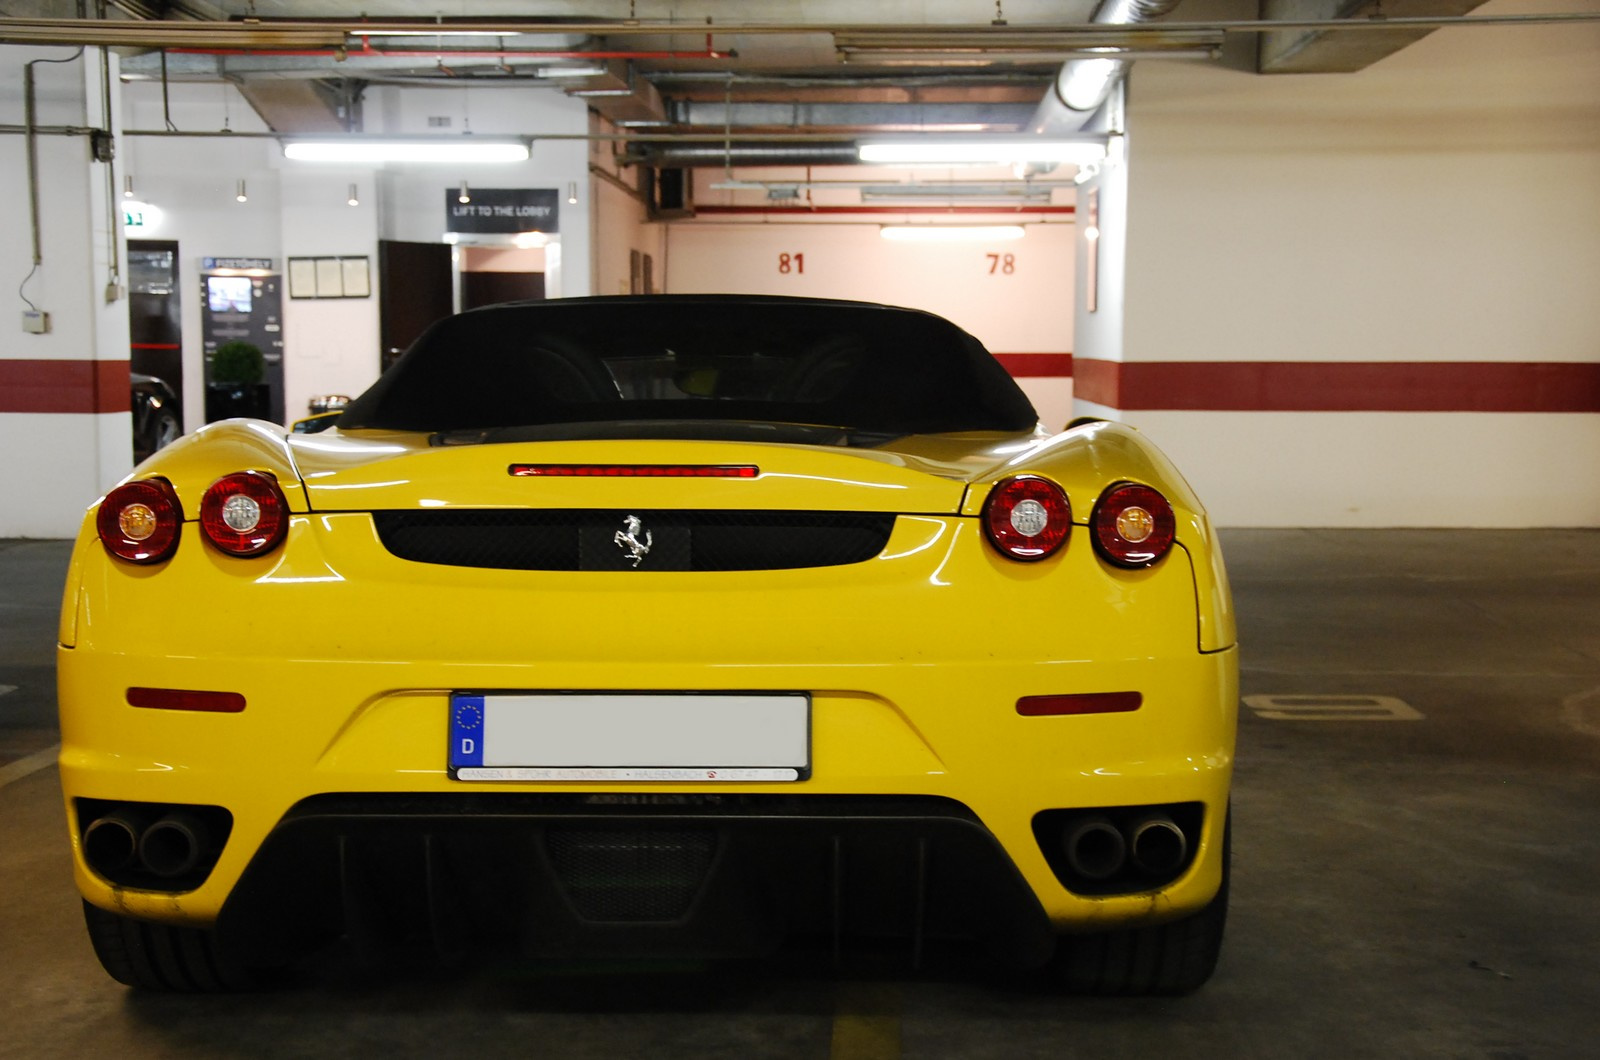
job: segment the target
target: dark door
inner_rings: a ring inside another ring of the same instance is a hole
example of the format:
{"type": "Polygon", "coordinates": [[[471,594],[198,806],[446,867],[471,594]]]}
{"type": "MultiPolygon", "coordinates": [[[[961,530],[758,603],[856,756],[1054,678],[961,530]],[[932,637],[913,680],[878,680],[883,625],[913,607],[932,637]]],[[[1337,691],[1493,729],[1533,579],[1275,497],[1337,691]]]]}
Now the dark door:
{"type": "Polygon", "coordinates": [[[379,258],[381,369],[387,369],[430,324],[453,313],[451,247],[445,244],[379,241],[379,258]]]}
{"type": "Polygon", "coordinates": [[[162,240],[128,240],[129,284],[130,366],[133,377],[132,400],[133,449],[136,463],[182,434],[183,386],[178,242],[162,240]]]}
{"type": "Polygon", "coordinates": [[[464,310],[492,304],[524,300],[541,300],[545,297],[544,273],[484,271],[486,272],[462,272],[462,301],[464,310]]]}

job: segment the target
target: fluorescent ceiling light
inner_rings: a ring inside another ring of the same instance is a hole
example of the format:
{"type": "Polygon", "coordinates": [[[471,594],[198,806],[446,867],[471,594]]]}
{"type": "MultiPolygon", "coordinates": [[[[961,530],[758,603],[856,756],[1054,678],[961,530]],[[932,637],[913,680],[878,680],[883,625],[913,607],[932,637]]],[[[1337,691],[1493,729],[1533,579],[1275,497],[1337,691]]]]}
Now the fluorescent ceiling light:
{"type": "Polygon", "coordinates": [[[972,226],[914,225],[887,225],[881,227],[880,234],[885,240],[907,242],[983,242],[1013,240],[1023,238],[1026,230],[1020,225],[972,226]]]}
{"type": "Polygon", "coordinates": [[[457,138],[407,139],[356,138],[290,141],[284,145],[284,156],[293,160],[323,162],[352,162],[485,163],[526,161],[530,154],[528,142],[520,140],[457,138]]]}
{"type": "Polygon", "coordinates": [[[461,37],[494,38],[526,35],[521,31],[493,31],[480,28],[457,28],[453,29],[437,28],[403,28],[388,27],[349,31],[349,36],[366,38],[379,37],[461,37]]]}
{"type": "Polygon", "coordinates": [[[1107,151],[1103,142],[1032,139],[999,140],[984,138],[966,139],[863,143],[857,148],[860,162],[893,165],[933,165],[968,164],[1013,165],[1035,162],[1083,164],[1101,161],[1107,151]]]}

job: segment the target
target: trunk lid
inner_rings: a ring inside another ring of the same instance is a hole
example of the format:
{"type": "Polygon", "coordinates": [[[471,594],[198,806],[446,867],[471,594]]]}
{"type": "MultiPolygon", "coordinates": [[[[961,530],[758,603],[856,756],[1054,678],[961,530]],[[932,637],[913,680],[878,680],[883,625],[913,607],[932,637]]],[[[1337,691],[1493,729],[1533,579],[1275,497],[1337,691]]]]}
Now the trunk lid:
{"type": "Polygon", "coordinates": [[[952,514],[960,512],[968,483],[1031,437],[990,432],[905,439],[873,448],[716,441],[643,439],[506,442],[434,447],[426,433],[371,431],[289,436],[312,511],[353,511],[424,509],[579,509],[604,508],[827,511],[952,514]],[[517,475],[514,465],[576,465],[601,468],[747,466],[759,469],[752,477],[641,477],[637,475],[517,475]]]}

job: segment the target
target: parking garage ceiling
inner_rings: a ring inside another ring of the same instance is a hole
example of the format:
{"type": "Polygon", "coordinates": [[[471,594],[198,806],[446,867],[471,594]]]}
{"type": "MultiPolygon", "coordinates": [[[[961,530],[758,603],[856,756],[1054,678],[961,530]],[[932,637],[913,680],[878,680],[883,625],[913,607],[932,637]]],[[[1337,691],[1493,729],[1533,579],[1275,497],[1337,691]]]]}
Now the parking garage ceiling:
{"type": "Polygon", "coordinates": [[[110,44],[121,52],[124,78],[232,82],[278,134],[360,132],[360,98],[367,86],[400,84],[455,88],[548,87],[581,98],[628,136],[649,144],[719,138],[749,142],[795,139],[846,140],[868,133],[923,131],[1014,133],[1036,131],[1064,70],[1075,61],[1112,57],[1128,63],[1153,57],[1228,64],[1265,74],[1351,71],[1365,67],[1442,26],[1564,17],[1512,15],[1489,18],[1469,14],[1482,0],[925,0],[782,0],[758,4],[703,0],[599,0],[529,4],[524,0],[470,0],[445,17],[434,0],[174,0],[0,2],[0,43],[110,44]]]}

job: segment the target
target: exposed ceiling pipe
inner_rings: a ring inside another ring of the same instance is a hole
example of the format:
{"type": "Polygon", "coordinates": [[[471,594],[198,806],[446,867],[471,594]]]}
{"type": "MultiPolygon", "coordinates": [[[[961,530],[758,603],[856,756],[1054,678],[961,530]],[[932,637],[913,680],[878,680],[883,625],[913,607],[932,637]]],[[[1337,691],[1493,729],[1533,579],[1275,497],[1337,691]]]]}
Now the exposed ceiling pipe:
{"type": "MultiPolygon", "coordinates": [[[[1061,67],[1050,92],[1042,99],[1028,126],[1029,132],[1050,136],[1081,131],[1094,113],[1105,101],[1117,80],[1130,64],[1129,59],[1107,58],[1072,58],[1061,67]]],[[[1150,21],[1170,13],[1180,0],[1104,0],[1096,10],[1091,22],[1100,25],[1128,25],[1150,21]]]]}
{"type": "Polygon", "coordinates": [[[852,141],[801,143],[734,142],[730,144],[663,142],[631,143],[622,160],[624,164],[641,164],[664,168],[742,166],[858,165],[859,161],[857,145],[852,141]]]}

